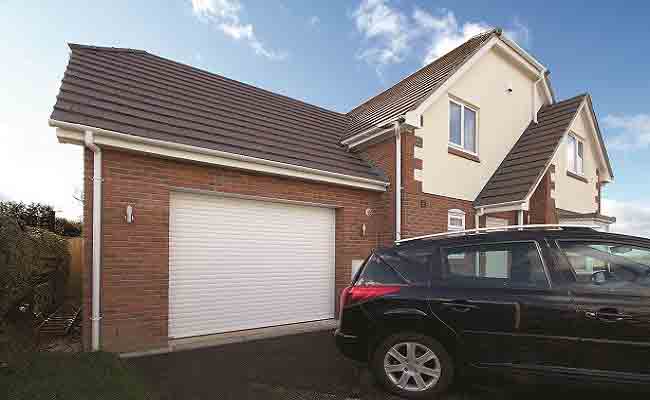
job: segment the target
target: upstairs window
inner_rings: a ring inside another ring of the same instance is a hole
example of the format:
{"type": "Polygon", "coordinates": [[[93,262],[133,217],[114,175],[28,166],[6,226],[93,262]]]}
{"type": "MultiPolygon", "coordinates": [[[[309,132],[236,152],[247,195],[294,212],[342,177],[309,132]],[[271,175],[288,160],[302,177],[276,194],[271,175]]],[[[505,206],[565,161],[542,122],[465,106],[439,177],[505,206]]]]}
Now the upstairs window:
{"type": "Polygon", "coordinates": [[[584,175],[584,145],[583,141],[573,134],[568,134],[567,156],[567,160],[568,170],[573,173],[580,175],[584,175]]]}
{"type": "Polygon", "coordinates": [[[454,147],[456,147],[468,152],[477,154],[477,112],[472,108],[464,104],[451,100],[450,99],[449,106],[450,123],[449,144],[454,147]]]}

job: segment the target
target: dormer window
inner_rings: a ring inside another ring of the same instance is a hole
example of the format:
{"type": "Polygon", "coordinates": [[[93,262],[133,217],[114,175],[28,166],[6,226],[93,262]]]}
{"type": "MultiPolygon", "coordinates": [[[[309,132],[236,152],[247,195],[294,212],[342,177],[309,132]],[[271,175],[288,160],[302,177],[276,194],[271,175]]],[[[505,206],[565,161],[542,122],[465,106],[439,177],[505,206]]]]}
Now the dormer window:
{"type": "Polygon", "coordinates": [[[570,133],[567,139],[567,162],[568,170],[573,173],[580,175],[584,175],[584,145],[583,141],[574,134],[570,133]]]}
{"type": "Polygon", "coordinates": [[[449,142],[450,146],[458,148],[473,154],[477,154],[477,110],[462,103],[450,99],[449,104],[449,114],[450,118],[449,125],[449,142]]]}

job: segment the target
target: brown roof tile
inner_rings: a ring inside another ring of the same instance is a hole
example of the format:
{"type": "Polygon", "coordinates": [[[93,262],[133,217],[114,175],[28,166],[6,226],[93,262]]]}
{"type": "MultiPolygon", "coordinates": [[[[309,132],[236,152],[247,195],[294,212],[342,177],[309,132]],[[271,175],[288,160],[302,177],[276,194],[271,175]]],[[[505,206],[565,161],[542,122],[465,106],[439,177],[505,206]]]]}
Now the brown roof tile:
{"type": "Polygon", "coordinates": [[[346,151],[338,142],[348,123],[348,116],[229,79],[139,50],[88,46],[69,44],[72,52],[51,118],[55,120],[91,126],[128,134],[190,145],[371,179],[387,181],[381,172],[375,169],[359,155],[346,151]]]}
{"type": "Polygon", "coordinates": [[[474,202],[475,206],[484,206],[523,200],[529,194],[545,171],[562,139],[569,128],[576,114],[587,95],[580,95],[573,98],[542,107],[539,112],[537,123],[531,122],[484,187],[474,202]]]}
{"type": "Polygon", "coordinates": [[[598,219],[607,221],[611,223],[616,223],[616,217],[606,216],[598,212],[590,213],[580,213],[562,209],[556,207],[556,210],[558,217],[569,220],[574,219],[598,219]]]}

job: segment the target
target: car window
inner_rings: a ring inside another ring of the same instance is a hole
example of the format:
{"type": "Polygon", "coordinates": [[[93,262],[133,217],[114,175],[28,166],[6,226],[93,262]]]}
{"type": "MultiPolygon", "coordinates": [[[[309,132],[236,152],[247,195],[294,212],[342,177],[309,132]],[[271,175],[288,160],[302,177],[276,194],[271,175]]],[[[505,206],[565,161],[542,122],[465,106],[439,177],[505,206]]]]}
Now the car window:
{"type": "Polygon", "coordinates": [[[558,241],[558,246],[563,252],[572,270],[576,284],[583,285],[625,289],[642,288],[650,288],[650,249],[636,246],[616,243],[581,241],[558,241]]]}
{"type": "Polygon", "coordinates": [[[536,243],[532,242],[511,242],[446,248],[443,252],[443,263],[445,267],[444,280],[453,285],[459,285],[471,287],[509,287],[532,288],[547,288],[549,285],[536,243]]]}
{"type": "Polygon", "coordinates": [[[383,250],[373,253],[364,266],[360,274],[357,284],[398,284],[427,285],[430,280],[430,266],[434,251],[428,248],[397,248],[383,250]]]}
{"type": "Polygon", "coordinates": [[[355,285],[402,285],[408,282],[392,267],[381,258],[377,253],[373,253],[362,267],[355,285]]]}

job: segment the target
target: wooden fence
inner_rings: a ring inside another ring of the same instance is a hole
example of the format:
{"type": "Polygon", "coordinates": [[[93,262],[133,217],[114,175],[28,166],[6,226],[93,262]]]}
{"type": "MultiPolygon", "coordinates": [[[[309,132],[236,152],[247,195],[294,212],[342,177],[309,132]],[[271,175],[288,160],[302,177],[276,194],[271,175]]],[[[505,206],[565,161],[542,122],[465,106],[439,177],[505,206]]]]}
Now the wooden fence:
{"type": "Polygon", "coordinates": [[[83,238],[78,237],[68,239],[69,251],[71,256],[70,263],[70,268],[67,286],[67,297],[71,300],[77,300],[81,304],[82,288],[83,253],[83,238]]]}

